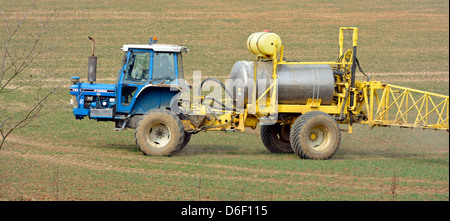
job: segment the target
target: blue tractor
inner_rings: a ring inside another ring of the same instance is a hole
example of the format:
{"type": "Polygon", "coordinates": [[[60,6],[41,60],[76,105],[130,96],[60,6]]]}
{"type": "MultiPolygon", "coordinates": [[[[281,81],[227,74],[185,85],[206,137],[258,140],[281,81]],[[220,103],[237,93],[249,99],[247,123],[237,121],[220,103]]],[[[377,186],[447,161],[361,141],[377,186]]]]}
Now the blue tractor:
{"type": "Polygon", "coordinates": [[[99,121],[115,121],[115,130],[122,130],[128,128],[136,129],[135,135],[136,143],[145,155],[170,155],[186,146],[192,135],[185,131],[178,115],[170,111],[170,104],[173,97],[178,94],[182,87],[183,71],[183,64],[182,60],[183,54],[188,52],[187,48],[183,46],[159,44],[156,43],[156,38],[150,38],[149,44],[141,45],[123,45],[122,49],[124,52],[123,61],[115,84],[102,84],[96,83],[96,73],[97,59],[94,55],[95,42],[93,38],[89,37],[92,42],[92,56],[89,57],[88,82],[80,82],[80,77],[71,77],[72,83],[70,88],[71,102],[74,106],[73,113],[76,119],[82,119],[86,117],[99,121]],[[170,139],[176,136],[180,139],[170,139]]]}

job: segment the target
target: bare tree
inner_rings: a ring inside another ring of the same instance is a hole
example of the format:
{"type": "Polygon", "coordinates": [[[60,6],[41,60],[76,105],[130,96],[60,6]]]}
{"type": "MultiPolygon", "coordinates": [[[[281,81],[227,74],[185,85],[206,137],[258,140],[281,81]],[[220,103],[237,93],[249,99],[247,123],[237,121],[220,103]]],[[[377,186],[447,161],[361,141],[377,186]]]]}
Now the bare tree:
{"type": "Polygon", "coordinates": [[[46,41],[46,36],[49,25],[54,13],[44,18],[38,17],[38,23],[33,23],[29,26],[24,27],[25,22],[30,16],[36,5],[34,4],[22,16],[18,15],[14,23],[8,19],[4,11],[0,8],[1,25],[5,28],[0,33],[2,39],[0,47],[0,140],[0,150],[4,144],[7,137],[15,130],[26,126],[33,120],[50,111],[44,111],[44,107],[52,94],[54,94],[62,83],[56,86],[44,87],[50,77],[50,73],[35,75],[26,73],[27,68],[41,55],[51,50],[52,46],[47,46],[46,41]],[[11,107],[11,98],[22,93],[20,89],[25,87],[33,91],[34,97],[31,101],[27,101],[26,107],[18,109],[11,107]],[[38,26],[33,28],[33,25],[38,26]]]}

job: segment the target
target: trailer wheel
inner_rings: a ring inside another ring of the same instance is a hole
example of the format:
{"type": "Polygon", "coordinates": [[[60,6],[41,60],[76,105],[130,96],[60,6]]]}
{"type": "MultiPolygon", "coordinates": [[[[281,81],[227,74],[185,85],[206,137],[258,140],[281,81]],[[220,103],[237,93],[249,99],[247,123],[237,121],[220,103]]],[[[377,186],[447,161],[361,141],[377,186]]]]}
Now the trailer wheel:
{"type": "Polygon", "coordinates": [[[275,124],[273,125],[261,125],[261,139],[263,143],[268,150],[273,153],[293,153],[289,139],[290,130],[290,126],[288,125],[275,124]]]}
{"type": "Polygon", "coordinates": [[[313,111],[304,114],[297,119],[292,126],[290,135],[291,145],[295,153],[302,159],[329,159],[334,155],[339,147],[341,136],[339,127],[336,121],[328,114],[318,111],[313,111]]]}
{"type": "Polygon", "coordinates": [[[180,150],[185,140],[185,132],[182,124],[179,118],[169,110],[163,109],[155,109],[150,111],[138,122],[135,133],[136,143],[141,151],[146,155],[170,156],[177,151],[180,150]]]}

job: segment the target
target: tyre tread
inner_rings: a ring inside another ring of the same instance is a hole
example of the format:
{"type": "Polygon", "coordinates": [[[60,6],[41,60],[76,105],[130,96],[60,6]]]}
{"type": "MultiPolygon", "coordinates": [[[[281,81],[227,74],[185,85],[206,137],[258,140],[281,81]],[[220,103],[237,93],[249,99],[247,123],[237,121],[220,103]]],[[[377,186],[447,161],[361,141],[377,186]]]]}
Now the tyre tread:
{"type": "Polygon", "coordinates": [[[282,143],[277,139],[274,137],[274,133],[276,133],[276,126],[278,125],[261,125],[261,129],[260,133],[261,139],[264,145],[270,152],[275,153],[292,153],[294,152],[290,146],[292,145],[287,146],[287,145],[282,143]]]}

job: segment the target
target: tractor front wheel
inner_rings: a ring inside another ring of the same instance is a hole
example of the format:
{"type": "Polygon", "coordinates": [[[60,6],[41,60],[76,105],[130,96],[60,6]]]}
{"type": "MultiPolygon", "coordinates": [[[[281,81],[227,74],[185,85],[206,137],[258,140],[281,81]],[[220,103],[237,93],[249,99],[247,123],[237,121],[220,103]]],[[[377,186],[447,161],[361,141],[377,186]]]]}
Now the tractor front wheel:
{"type": "Polygon", "coordinates": [[[169,110],[163,109],[156,109],[150,111],[138,122],[135,133],[136,143],[141,151],[146,155],[169,156],[181,149],[185,140],[185,132],[182,124],[179,118],[169,110]]]}

